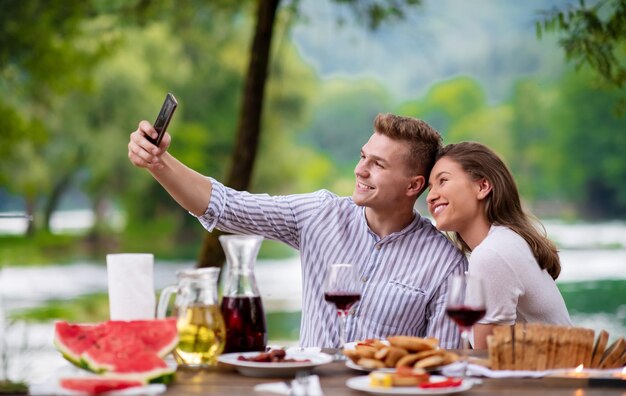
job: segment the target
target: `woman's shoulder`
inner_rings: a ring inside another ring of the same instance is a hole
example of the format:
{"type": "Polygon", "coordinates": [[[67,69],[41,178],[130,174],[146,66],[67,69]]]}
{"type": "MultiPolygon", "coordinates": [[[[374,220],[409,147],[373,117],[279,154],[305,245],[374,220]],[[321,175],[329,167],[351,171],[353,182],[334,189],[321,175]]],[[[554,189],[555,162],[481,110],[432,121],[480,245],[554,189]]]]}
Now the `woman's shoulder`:
{"type": "Polygon", "coordinates": [[[486,238],[472,251],[471,256],[475,261],[485,261],[490,262],[495,260],[507,262],[512,261],[517,261],[523,256],[532,255],[530,248],[524,239],[514,231],[505,226],[499,226],[493,225],[486,238]]]}
{"type": "Polygon", "coordinates": [[[482,250],[491,249],[505,249],[505,250],[513,245],[526,244],[525,240],[517,233],[508,227],[499,225],[492,225],[486,238],[477,246],[475,250],[484,249],[482,250]]]}

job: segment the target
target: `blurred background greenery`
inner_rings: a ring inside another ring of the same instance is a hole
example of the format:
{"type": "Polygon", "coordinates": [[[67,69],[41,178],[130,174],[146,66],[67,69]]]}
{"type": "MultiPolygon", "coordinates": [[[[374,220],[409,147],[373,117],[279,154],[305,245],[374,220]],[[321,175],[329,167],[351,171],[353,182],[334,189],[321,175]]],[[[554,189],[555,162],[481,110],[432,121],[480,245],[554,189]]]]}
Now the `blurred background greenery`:
{"type": "MultiPolygon", "coordinates": [[[[346,196],[352,192],[359,149],[372,132],[372,120],[383,111],[425,119],[442,133],[445,143],[475,139],[495,149],[509,163],[527,207],[542,218],[571,223],[626,222],[626,91],[626,0],[536,0],[521,2],[498,1],[428,0],[231,0],[0,0],[0,212],[29,214],[33,220],[0,229],[0,267],[40,265],[71,265],[84,260],[103,264],[104,253],[148,251],[161,259],[202,263],[204,231],[193,217],[179,207],[148,173],[132,166],[127,159],[127,141],[141,119],[154,120],[167,91],[175,94],[180,105],[169,128],[173,140],[170,151],[190,167],[221,180],[233,180],[232,168],[244,159],[234,153],[236,142],[256,109],[245,106],[247,80],[259,69],[248,65],[260,54],[252,50],[263,8],[276,10],[269,48],[266,85],[260,91],[259,141],[243,140],[255,154],[246,189],[274,194],[300,193],[325,188],[346,196]],[[80,218],[80,226],[72,226],[72,216],[80,218]]],[[[618,280],[561,285],[569,309],[586,314],[602,311],[618,317],[622,329],[626,327],[624,262],[614,262],[618,280]]],[[[103,320],[107,317],[106,294],[96,293],[12,313],[11,320],[60,318],[77,321],[103,320]]],[[[271,335],[276,339],[294,339],[300,312],[270,312],[271,335]]],[[[261,259],[291,257],[296,253],[280,244],[264,242],[261,259]]],[[[606,248],[623,251],[624,243],[607,242],[606,248]]],[[[426,214],[422,196],[417,207],[426,214]]]]}
{"type": "MultiPolygon", "coordinates": [[[[564,32],[544,31],[557,10],[569,10],[578,3],[566,0],[515,5],[493,1],[474,6],[454,1],[438,4],[417,2],[286,1],[279,5],[275,21],[259,146],[249,190],[281,194],[328,188],[340,194],[350,194],[359,149],[370,133],[373,116],[383,111],[423,118],[439,129],[447,143],[476,139],[496,149],[511,167],[527,205],[539,215],[570,220],[626,219],[626,125],[620,105],[624,97],[623,85],[611,84],[587,64],[567,63],[556,39],[567,37],[564,32]],[[454,25],[469,10],[484,20],[462,21],[461,28],[473,26],[475,37],[462,38],[454,25]],[[450,32],[456,33],[457,45],[449,48],[450,32]],[[476,47],[462,48],[472,41],[476,47]]],[[[59,260],[60,246],[67,240],[75,254],[100,254],[104,251],[151,250],[162,257],[195,258],[203,232],[193,218],[180,208],[147,173],[131,166],[126,157],[128,136],[140,119],[154,119],[166,92],[174,92],[181,104],[169,129],[173,136],[172,153],[197,171],[223,179],[237,157],[231,159],[257,7],[255,1],[61,1],[2,1],[0,67],[0,117],[3,121],[0,149],[0,211],[24,211],[34,216],[27,233],[34,242],[18,254],[37,260],[59,260]],[[54,212],[77,208],[90,210],[94,215],[88,234],[74,239],[49,237],[54,212]]],[[[614,52],[618,66],[624,62],[623,30],[622,41],[614,52]]],[[[623,5],[624,1],[604,1],[604,14],[623,5]]],[[[14,237],[0,241],[4,246],[16,244],[14,237]]]]}

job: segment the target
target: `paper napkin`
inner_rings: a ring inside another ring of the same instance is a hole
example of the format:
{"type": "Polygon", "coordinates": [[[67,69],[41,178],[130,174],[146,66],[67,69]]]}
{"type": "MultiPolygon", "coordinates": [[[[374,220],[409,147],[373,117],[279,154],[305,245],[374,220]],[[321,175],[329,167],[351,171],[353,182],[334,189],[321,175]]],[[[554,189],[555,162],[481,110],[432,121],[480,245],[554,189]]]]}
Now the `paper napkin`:
{"type": "Polygon", "coordinates": [[[109,295],[110,315],[110,320],[125,320],[154,319],[156,302],[153,269],[153,254],[107,254],[107,264],[108,288],[109,295]]]}
{"type": "MultiPolygon", "coordinates": [[[[540,378],[548,375],[551,371],[540,371],[518,370],[492,370],[484,366],[473,364],[468,364],[467,371],[467,376],[477,376],[491,378],[540,378]]],[[[441,371],[443,375],[451,377],[461,376],[462,374],[463,363],[458,361],[449,365],[442,367],[441,371]]]]}

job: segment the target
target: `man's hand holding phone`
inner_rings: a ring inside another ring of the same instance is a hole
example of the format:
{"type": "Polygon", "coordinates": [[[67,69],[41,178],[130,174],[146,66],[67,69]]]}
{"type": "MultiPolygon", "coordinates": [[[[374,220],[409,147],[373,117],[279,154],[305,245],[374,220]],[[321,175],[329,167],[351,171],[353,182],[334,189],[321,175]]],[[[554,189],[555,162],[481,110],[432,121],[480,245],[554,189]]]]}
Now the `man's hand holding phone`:
{"type": "Polygon", "coordinates": [[[166,129],[177,106],[176,100],[172,94],[168,93],[154,125],[145,120],[140,122],[137,130],[132,133],[130,139],[128,146],[128,155],[131,162],[136,166],[153,170],[157,170],[162,167],[161,160],[161,155],[166,151],[169,146],[171,138],[166,129]]]}

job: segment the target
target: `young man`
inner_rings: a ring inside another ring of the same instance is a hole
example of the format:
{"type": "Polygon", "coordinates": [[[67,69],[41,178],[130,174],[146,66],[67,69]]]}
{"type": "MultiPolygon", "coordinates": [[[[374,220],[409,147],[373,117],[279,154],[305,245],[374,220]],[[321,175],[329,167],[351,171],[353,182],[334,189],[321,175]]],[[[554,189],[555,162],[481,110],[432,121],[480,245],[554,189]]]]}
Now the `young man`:
{"type": "Polygon", "coordinates": [[[302,346],[339,347],[338,321],[335,307],[324,301],[323,284],[327,266],[334,263],[351,263],[357,265],[362,287],[362,299],[353,307],[347,321],[346,341],[399,335],[428,336],[438,338],[443,348],[456,348],[460,346],[458,329],[445,314],[447,279],[450,275],[464,272],[467,268],[467,260],[451,243],[414,209],[415,201],[424,190],[438,150],[442,145],[439,133],[422,120],[380,113],[374,121],[374,132],[361,150],[361,158],[355,168],[356,184],[352,197],[339,197],[326,190],[305,194],[278,196],[235,191],[186,167],[167,152],[171,139],[167,133],[158,149],[144,137],[157,135],[149,122],[143,120],[131,135],[129,145],[129,159],[136,166],[146,168],[180,205],[196,216],[207,230],[219,229],[230,233],[255,234],[281,241],[300,251],[303,276],[303,300],[300,342],[302,346]]]}

